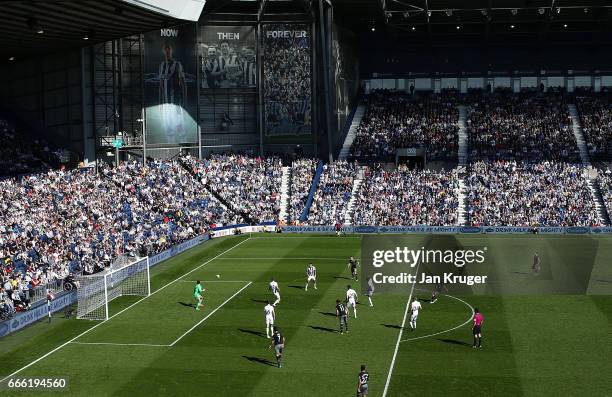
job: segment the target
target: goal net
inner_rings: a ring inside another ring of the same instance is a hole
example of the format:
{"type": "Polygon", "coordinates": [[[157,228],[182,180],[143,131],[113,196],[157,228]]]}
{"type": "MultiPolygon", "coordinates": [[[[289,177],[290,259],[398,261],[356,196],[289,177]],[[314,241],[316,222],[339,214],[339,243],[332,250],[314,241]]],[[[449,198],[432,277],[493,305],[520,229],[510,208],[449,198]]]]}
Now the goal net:
{"type": "Polygon", "coordinates": [[[148,296],[150,292],[149,261],[148,257],[142,258],[121,257],[112,264],[110,268],[102,272],[90,275],[76,276],[77,286],[77,297],[78,301],[77,310],[77,319],[104,320],[109,319],[108,303],[116,298],[125,295],[148,296]]]}

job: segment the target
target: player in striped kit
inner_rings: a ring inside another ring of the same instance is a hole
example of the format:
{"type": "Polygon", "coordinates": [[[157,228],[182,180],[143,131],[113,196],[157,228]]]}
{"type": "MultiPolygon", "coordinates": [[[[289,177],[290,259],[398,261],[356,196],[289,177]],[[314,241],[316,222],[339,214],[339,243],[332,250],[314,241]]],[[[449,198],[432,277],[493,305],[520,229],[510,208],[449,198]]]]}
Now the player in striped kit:
{"type": "Polygon", "coordinates": [[[361,365],[361,370],[358,376],[357,393],[357,397],[364,397],[368,395],[369,374],[366,370],[366,365],[361,365]]]}
{"type": "Polygon", "coordinates": [[[280,290],[277,282],[272,278],[270,283],[269,284],[269,288],[270,290],[276,298],[275,303],[274,301],[273,306],[275,306],[280,302],[281,298],[280,294],[280,290]]]}
{"type": "Polygon", "coordinates": [[[316,280],[316,267],[311,263],[307,266],[306,272],[307,278],[307,282],[305,286],[305,292],[306,290],[307,292],[310,281],[313,281],[315,291],[317,289],[316,280]]]}

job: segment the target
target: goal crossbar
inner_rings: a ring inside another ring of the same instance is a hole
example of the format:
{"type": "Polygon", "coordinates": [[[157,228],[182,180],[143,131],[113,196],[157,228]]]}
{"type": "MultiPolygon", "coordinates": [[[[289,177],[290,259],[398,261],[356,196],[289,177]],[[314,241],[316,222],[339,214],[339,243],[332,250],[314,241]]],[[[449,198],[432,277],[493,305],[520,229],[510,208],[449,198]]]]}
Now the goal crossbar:
{"type": "Polygon", "coordinates": [[[100,320],[107,320],[109,317],[109,302],[121,296],[131,295],[136,296],[148,296],[151,292],[150,281],[149,258],[146,257],[142,258],[135,258],[129,263],[125,264],[115,269],[111,268],[102,272],[89,275],[76,276],[77,286],[77,318],[81,319],[100,320]]]}

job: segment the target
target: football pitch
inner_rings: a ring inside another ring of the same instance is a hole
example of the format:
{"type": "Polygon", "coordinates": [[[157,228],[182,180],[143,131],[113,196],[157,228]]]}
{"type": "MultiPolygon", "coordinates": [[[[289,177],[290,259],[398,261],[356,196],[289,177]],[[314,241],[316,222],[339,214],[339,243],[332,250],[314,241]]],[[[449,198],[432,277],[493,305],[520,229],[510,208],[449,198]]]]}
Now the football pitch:
{"type": "Polygon", "coordinates": [[[0,393],[6,396],[45,395],[39,391],[7,390],[7,377],[68,377],[68,389],[50,395],[99,396],[355,396],[359,366],[366,363],[370,376],[369,396],[612,396],[612,239],[599,236],[465,235],[410,235],[402,237],[419,247],[486,247],[489,281],[486,285],[453,286],[433,304],[429,303],[431,290],[418,287],[393,294],[373,294],[374,307],[370,307],[359,283],[351,281],[346,258],[361,255],[361,236],[281,235],[265,234],[214,239],[152,268],[150,297],[122,297],[110,303],[110,320],[99,322],[63,318],[58,312],[51,323],[41,322],[0,340],[0,393]],[[286,339],[283,368],[277,368],[265,334],[263,307],[272,296],[267,287],[272,276],[279,282],[282,299],[276,308],[277,322],[286,339]],[[343,299],[349,283],[361,294],[356,319],[351,314],[348,334],[339,334],[334,300],[343,299]],[[483,349],[472,349],[471,318],[475,307],[484,314],[483,349]],[[415,332],[405,322],[407,299],[412,294],[424,303],[415,332]],[[194,311],[192,294],[195,279],[204,282],[204,309],[194,311]],[[317,268],[317,289],[304,290],[306,267],[312,261],[317,268]],[[542,269],[538,276],[530,272],[533,252],[540,254],[542,269]]]}

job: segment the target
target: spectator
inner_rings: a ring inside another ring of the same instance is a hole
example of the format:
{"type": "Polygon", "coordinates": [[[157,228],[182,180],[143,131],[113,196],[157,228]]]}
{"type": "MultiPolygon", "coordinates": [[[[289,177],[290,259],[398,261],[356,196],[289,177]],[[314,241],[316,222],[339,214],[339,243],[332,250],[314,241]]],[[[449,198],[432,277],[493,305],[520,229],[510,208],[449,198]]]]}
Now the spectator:
{"type": "Polygon", "coordinates": [[[357,195],[353,224],[358,225],[426,225],[437,226],[457,224],[457,213],[458,203],[457,190],[459,185],[456,173],[444,171],[411,170],[404,166],[392,171],[386,171],[379,165],[370,170],[366,171],[365,178],[357,195]]]}
{"type": "Polygon", "coordinates": [[[491,226],[547,226],[558,227],[581,226],[599,226],[601,222],[591,195],[584,168],[580,166],[548,161],[534,164],[527,164],[514,161],[500,161],[492,163],[480,162],[472,164],[466,179],[469,223],[476,226],[486,225],[491,226]]]}
{"type": "Polygon", "coordinates": [[[404,93],[381,90],[370,94],[367,101],[367,111],[358,128],[350,152],[351,157],[360,161],[395,161],[395,153],[398,148],[420,147],[424,146],[427,150],[427,157],[436,160],[446,160],[455,157],[458,149],[458,112],[456,98],[451,92],[445,92],[441,94],[426,94],[413,97],[404,93]]]}

